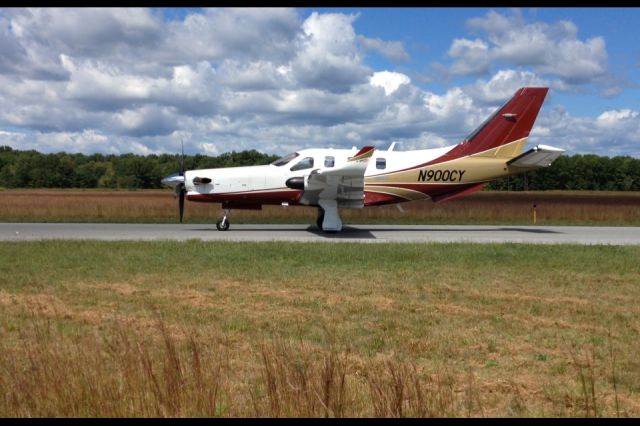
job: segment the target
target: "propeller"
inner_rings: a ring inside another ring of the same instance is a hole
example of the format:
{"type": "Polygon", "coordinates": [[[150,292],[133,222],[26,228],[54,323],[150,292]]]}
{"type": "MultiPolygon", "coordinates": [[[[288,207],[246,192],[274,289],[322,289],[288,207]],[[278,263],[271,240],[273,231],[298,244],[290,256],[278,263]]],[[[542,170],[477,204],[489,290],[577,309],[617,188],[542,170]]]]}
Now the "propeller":
{"type": "Polygon", "coordinates": [[[184,202],[186,190],[185,191],[184,176],[184,148],[182,138],[181,140],[181,154],[180,170],[178,175],[183,177],[182,181],[176,187],[176,193],[178,193],[179,201],[179,215],[180,223],[182,223],[184,210],[184,202]]]}
{"type": "Polygon", "coordinates": [[[185,167],[184,148],[182,140],[181,141],[182,148],[181,152],[180,167],[179,171],[170,175],[166,177],[161,180],[162,183],[173,188],[176,196],[179,198],[179,213],[180,223],[182,223],[183,216],[184,210],[184,203],[186,192],[184,174],[185,176],[185,167]]]}
{"type": "Polygon", "coordinates": [[[183,219],[184,205],[185,193],[186,193],[184,185],[184,183],[180,183],[176,189],[176,192],[178,192],[179,202],[179,214],[180,222],[181,224],[183,219]]]}

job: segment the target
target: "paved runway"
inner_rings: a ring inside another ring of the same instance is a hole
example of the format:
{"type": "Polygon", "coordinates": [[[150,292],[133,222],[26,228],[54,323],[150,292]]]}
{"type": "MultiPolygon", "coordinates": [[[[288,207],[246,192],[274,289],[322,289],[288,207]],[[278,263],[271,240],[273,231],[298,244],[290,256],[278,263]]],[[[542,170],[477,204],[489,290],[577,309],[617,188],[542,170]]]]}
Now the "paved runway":
{"type": "Polygon", "coordinates": [[[475,225],[466,226],[454,225],[351,225],[343,227],[343,232],[332,234],[321,233],[314,225],[286,225],[232,224],[230,230],[223,232],[217,230],[215,225],[201,224],[139,224],[71,223],[0,223],[0,240],[9,241],[22,241],[52,239],[140,240],[187,240],[192,239],[238,241],[291,241],[314,242],[470,242],[478,243],[507,242],[545,244],[566,243],[622,245],[640,245],[640,227],[593,227],[571,226],[497,226],[475,225]]]}

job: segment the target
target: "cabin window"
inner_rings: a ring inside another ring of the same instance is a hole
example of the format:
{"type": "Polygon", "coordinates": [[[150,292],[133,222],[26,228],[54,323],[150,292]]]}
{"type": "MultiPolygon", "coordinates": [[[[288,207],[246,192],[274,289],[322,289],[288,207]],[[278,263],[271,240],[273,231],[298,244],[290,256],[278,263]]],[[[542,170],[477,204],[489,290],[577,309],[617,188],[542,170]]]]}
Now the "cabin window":
{"type": "Polygon", "coordinates": [[[301,170],[310,168],[314,166],[314,159],[311,157],[306,157],[301,160],[289,170],[293,171],[300,170],[301,170]]]}
{"type": "Polygon", "coordinates": [[[297,152],[292,153],[285,155],[287,156],[282,157],[271,163],[273,165],[278,166],[282,166],[288,164],[288,163],[299,155],[297,152]]]}
{"type": "Polygon", "coordinates": [[[384,158],[376,158],[376,169],[385,169],[386,167],[386,159],[384,158]]]}
{"type": "Polygon", "coordinates": [[[332,156],[326,156],[324,162],[324,166],[328,168],[333,167],[334,167],[335,162],[335,158],[332,156]]]}

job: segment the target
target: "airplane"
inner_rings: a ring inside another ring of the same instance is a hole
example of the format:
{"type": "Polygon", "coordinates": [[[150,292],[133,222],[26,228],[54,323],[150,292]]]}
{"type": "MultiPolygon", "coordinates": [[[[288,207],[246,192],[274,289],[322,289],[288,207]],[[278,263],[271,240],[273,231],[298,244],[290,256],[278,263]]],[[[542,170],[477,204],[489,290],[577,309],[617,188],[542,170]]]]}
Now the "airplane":
{"type": "Polygon", "coordinates": [[[215,225],[219,231],[229,230],[231,209],[261,209],[263,205],[312,206],[319,208],[316,223],[323,232],[339,232],[342,228],[339,208],[359,208],[427,199],[440,202],[480,191],[490,181],[548,166],[565,151],[548,145],[538,145],[523,152],[528,137],[548,91],[547,87],[522,87],[467,137],[458,144],[446,147],[420,150],[394,151],[395,141],[388,150],[380,150],[370,146],[348,149],[304,149],[288,154],[268,165],[192,170],[184,171],[184,155],[178,172],[163,179],[162,183],[173,188],[179,199],[179,217],[182,224],[185,197],[188,201],[220,203],[224,213],[215,225]]]}

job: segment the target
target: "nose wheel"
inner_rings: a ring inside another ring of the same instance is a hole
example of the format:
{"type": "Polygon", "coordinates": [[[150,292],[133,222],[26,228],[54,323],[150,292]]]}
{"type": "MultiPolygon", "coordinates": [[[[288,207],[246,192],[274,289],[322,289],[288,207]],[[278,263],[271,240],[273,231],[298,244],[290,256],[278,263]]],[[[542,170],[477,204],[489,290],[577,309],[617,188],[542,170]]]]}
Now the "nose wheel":
{"type": "Polygon", "coordinates": [[[216,228],[220,231],[224,231],[228,230],[230,226],[230,222],[228,217],[230,212],[230,210],[228,209],[224,209],[224,213],[222,218],[218,219],[216,223],[216,228]]]}

